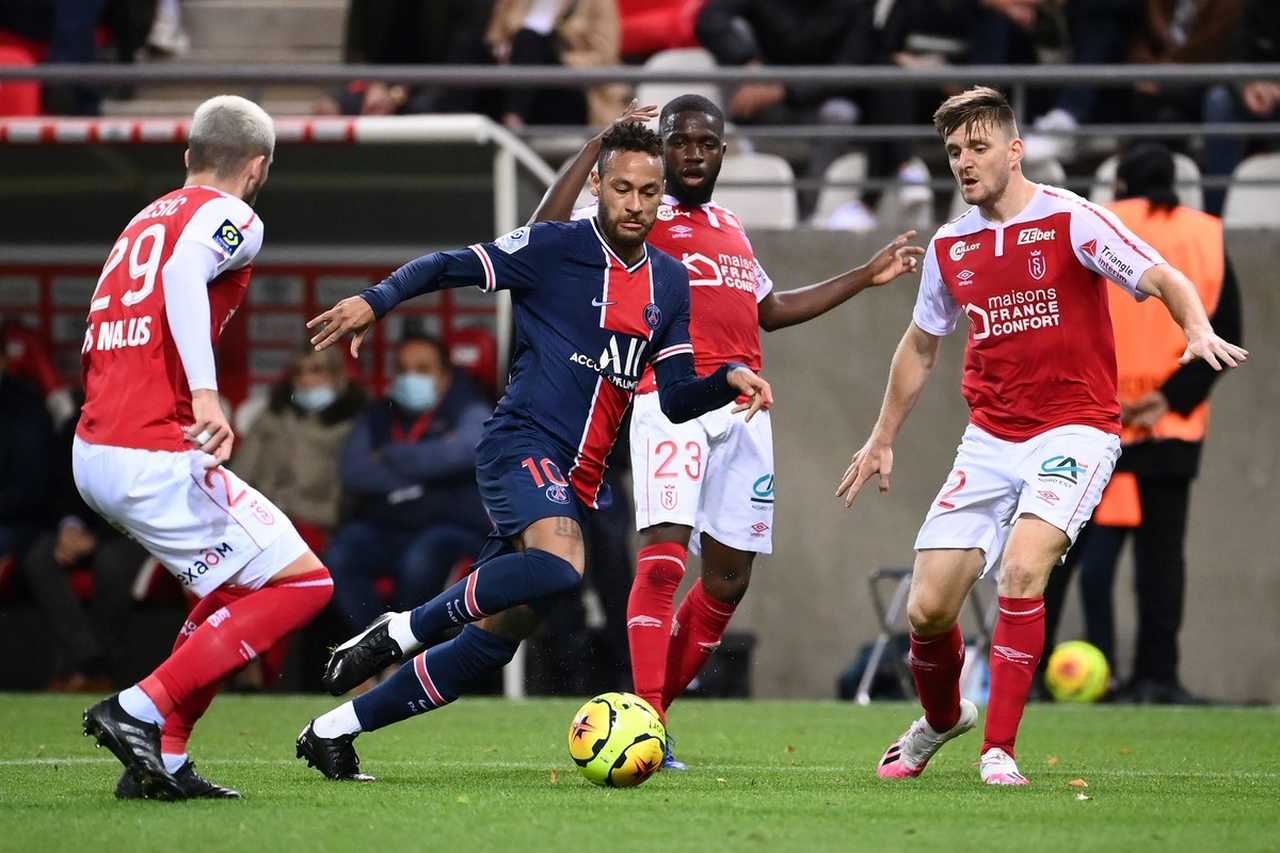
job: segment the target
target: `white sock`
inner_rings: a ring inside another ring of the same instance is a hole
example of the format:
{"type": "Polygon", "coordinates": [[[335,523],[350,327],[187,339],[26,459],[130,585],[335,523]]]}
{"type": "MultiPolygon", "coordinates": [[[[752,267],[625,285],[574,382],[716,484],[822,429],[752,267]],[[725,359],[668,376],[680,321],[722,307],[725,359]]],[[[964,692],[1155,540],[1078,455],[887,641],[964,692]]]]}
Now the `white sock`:
{"type": "Polygon", "coordinates": [[[163,725],[164,719],[151,699],[139,686],[135,685],[118,694],[118,700],[123,709],[133,717],[158,725],[163,725]]]}
{"type": "Polygon", "coordinates": [[[407,655],[418,650],[423,645],[414,634],[410,625],[412,611],[404,611],[393,614],[387,625],[390,638],[400,646],[403,655],[407,655]]]}
{"type": "Polygon", "coordinates": [[[363,730],[358,719],[352,702],[348,701],[316,719],[313,724],[313,730],[317,736],[327,739],[350,734],[357,734],[363,730]]]}
{"type": "Polygon", "coordinates": [[[166,771],[172,774],[176,773],[188,760],[188,754],[184,752],[180,754],[162,753],[162,757],[166,771]]]}

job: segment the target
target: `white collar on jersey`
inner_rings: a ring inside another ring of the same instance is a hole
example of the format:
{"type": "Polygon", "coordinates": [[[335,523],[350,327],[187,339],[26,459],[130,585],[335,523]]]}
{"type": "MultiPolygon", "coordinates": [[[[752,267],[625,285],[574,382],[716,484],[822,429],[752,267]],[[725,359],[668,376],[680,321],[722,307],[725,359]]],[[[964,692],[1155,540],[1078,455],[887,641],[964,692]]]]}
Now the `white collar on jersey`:
{"type": "Polygon", "coordinates": [[[591,216],[590,221],[594,232],[602,246],[608,255],[618,262],[628,273],[632,273],[640,269],[648,260],[648,246],[647,242],[642,245],[642,257],[633,264],[628,265],[614,252],[601,232],[597,216],[591,216]]]}
{"type": "Polygon", "coordinates": [[[997,222],[987,219],[982,213],[980,208],[975,205],[970,209],[971,213],[984,227],[998,230],[1012,226],[1026,218],[1036,218],[1040,216],[1035,212],[1043,196],[1044,184],[1032,182],[1035,190],[1032,196],[1021,210],[1012,217],[1002,222],[997,222]]]}

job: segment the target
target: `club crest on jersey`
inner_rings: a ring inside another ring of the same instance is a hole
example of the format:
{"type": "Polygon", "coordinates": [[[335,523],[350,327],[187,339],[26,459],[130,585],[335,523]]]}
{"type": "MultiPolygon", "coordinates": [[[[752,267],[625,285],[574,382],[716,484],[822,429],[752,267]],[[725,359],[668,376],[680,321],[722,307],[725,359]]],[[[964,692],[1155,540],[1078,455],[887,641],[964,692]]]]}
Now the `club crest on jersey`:
{"type": "Polygon", "coordinates": [[[651,329],[657,329],[661,322],[661,311],[659,307],[656,303],[650,303],[645,306],[644,313],[644,320],[647,326],[651,329]]]}
{"type": "Polygon", "coordinates": [[[530,229],[527,227],[520,227],[500,237],[495,241],[495,245],[504,252],[508,254],[513,254],[528,245],[530,237],[530,229]]]}
{"type": "Polygon", "coordinates": [[[563,486],[558,484],[551,484],[546,489],[545,493],[547,498],[553,502],[567,505],[570,501],[567,489],[563,486]]]}
{"type": "Polygon", "coordinates": [[[661,507],[669,511],[675,509],[678,504],[678,492],[675,486],[671,485],[666,485],[660,498],[661,507]]]}
{"type": "Polygon", "coordinates": [[[952,244],[948,252],[950,259],[957,262],[961,261],[966,254],[973,251],[977,251],[981,247],[981,242],[966,243],[963,238],[952,244]]]}
{"type": "Polygon", "coordinates": [[[233,255],[243,242],[243,237],[240,231],[228,218],[217,229],[213,235],[213,241],[229,255],[233,255]]]}
{"type": "Polygon", "coordinates": [[[1047,265],[1042,251],[1037,250],[1031,252],[1028,261],[1028,271],[1031,277],[1036,280],[1041,280],[1045,277],[1047,270],[1047,265]]]}

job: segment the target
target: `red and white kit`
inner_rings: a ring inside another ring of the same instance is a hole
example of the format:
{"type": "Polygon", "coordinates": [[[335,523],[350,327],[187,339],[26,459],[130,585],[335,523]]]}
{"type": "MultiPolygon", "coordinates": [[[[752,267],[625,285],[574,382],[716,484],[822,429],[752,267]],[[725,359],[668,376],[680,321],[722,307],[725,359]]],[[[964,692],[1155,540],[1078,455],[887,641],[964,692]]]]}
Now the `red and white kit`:
{"type": "Polygon", "coordinates": [[[1026,512],[1062,529],[1072,541],[1094,510],[1119,456],[1120,412],[1116,389],[1116,365],[1107,289],[1096,275],[1111,279],[1141,301],[1138,283],[1145,271],[1166,261],[1109,212],[1066,190],[1040,185],[1026,208],[1009,222],[992,223],[975,208],[939,229],[927,250],[913,320],[920,329],[937,337],[950,334],[963,314],[970,322],[961,389],[972,414],[951,472],[930,509],[916,541],[915,548],[983,548],[988,570],[997,563],[1012,521],[1026,512]]]}
{"type": "MultiPolygon", "coordinates": [[[[701,531],[733,549],[771,554],[774,498],[773,446],[770,413],[763,409],[748,423],[742,414],[731,415],[734,403],[683,424],[674,424],[661,412],[653,370],[647,369],[634,398],[630,439],[637,530],[664,523],[693,527],[690,549],[699,554],[701,531]]],[[[757,305],[774,287],[755,255],[738,217],[713,202],[691,208],[665,195],[647,242],[682,262],[690,277],[690,330],[697,376],[709,375],[726,362],[740,362],[759,373],[762,363],[757,305]]],[[[594,213],[594,207],[575,214],[594,213]]]]}
{"type": "Polygon", "coordinates": [[[111,249],[91,301],[82,353],[85,400],[72,452],[76,485],[89,506],[144,545],[190,591],[202,597],[226,581],[254,590],[307,550],[285,514],[226,467],[205,468],[210,459],[184,438],[183,428],[193,423],[189,374],[197,370],[205,380],[195,386],[217,389],[210,348],[205,362],[184,365],[173,331],[200,322],[195,335],[208,334],[214,344],[246,294],[252,261],[263,243],[263,224],[244,201],[207,187],[186,187],[159,198],[132,219],[111,249]],[[203,300],[183,300],[187,288],[207,288],[208,314],[203,314],[203,300]]]}

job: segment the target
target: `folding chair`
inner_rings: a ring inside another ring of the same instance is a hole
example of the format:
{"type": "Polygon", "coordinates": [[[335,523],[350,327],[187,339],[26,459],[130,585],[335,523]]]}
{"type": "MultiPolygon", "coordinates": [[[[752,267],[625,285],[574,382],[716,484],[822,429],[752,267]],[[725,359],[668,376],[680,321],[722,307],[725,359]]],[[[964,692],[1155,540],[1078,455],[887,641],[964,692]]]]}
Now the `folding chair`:
{"type": "MultiPolygon", "coordinates": [[[[912,574],[910,568],[883,568],[872,571],[868,579],[871,600],[880,625],[880,632],[875,641],[860,680],[855,697],[857,704],[865,705],[871,702],[870,690],[876,671],[892,640],[895,628],[906,607],[912,574]],[[883,594],[886,582],[895,582],[886,607],[883,594]]],[[[996,610],[985,605],[976,587],[968,598],[982,637],[978,655],[967,655],[961,674],[961,692],[965,693],[968,680],[974,675],[973,664],[989,650],[996,610]]],[[[908,668],[901,656],[893,655],[894,670],[906,696],[914,695],[914,681],[908,668]]]]}

